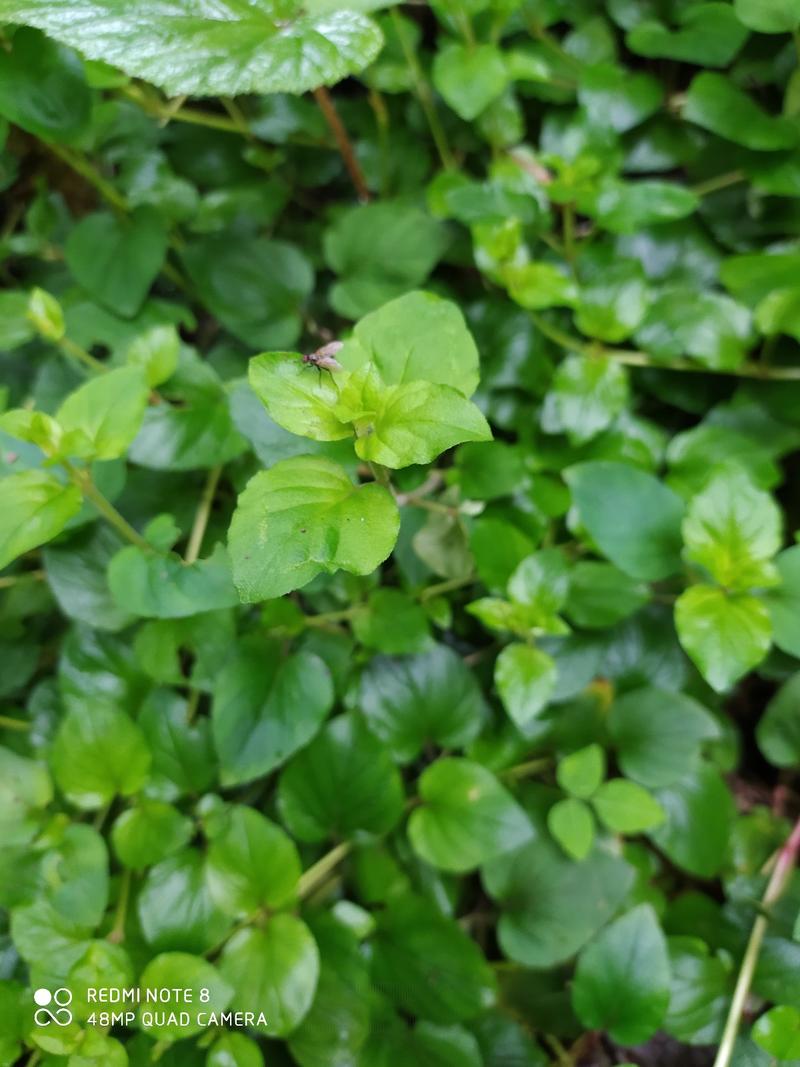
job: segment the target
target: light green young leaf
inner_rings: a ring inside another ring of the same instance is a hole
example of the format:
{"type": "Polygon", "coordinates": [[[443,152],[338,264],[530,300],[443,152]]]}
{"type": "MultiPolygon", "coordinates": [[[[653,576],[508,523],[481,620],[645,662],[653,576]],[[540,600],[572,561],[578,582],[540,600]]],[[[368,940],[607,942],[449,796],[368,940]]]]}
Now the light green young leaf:
{"type": "Polygon", "coordinates": [[[597,744],[591,744],[565,757],[559,761],[556,771],[556,778],[562,789],[576,797],[585,799],[594,795],[602,782],[606,772],[606,760],[604,750],[597,744]]]}
{"type": "Polygon", "coordinates": [[[438,759],[419,779],[419,790],[422,806],[414,810],[409,821],[408,834],[415,851],[426,861],[443,870],[459,872],[468,871],[503,853],[518,847],[532,836],[533,830],[526,815],[489,770],[465,759],[438,759]]]}
{"type": "Polygon", "coordinates": [[[65,454],[93,460],[109,460],[122,456],[133,441],[141,427],[149,393],[149,387],[142,368],[132,366],[118,368],[91,379],[68,396],[56,413],[56,420],[61,426],[65,436],[61,448],[65,454]]]}
{"type": "Polygon", "coordinates": [[[400,526],[397,506],[388,490],[374,483],[356,488],[340,466],[322,457],[303,456],[284,460],[253,477],[240,496],[229,532],[229,545],[235,583],[244,602],[249,603],[276,597],[305,585],[319,573],[333,573],[340,568],[362,576],[370,573],[392,552],[400,526]]]}
{"type": "Polygon", "coordinates": [[[800,764],[800,674],[795,674],[787,680],[770,701],[756,728],[756,735],[758,746],[765,758],[775,766],[783,768],[800,764]]]}
{"type": "Polygon", "coordinates": [[[670,970],[666,942],[651,905],[642,904],[608,926],[584,951],[578,961],[572,991],[572,1002],[575,1012],[586,1027],[607,1031],[614,1041],[627,1046],[637,1045],[649,1039],[659,1028],[668,1008],[670,995],[670,970]]]}
{"type": "Polygon", "coordinates": [[[595,836],[595,822],[590,809],[583,801],[575,798],[564,798],[551,807],[547,817],[548,827],[553,836],[569,856],[575,860],[581,861],[587,857],[591,851],[595,836]]]}
{"type": "Polygon", "coordinates": [[[462,442],[491,440],[492,434],[486,419],[477,407],[454,388],[425,381],[416,381],[382,389],[376,398],[378,408],[373,412],[366,411],[356,424],[357,436],[355,451],[363,459],[395,469],[415,464],[428,464],[442,452],[462,442]]]}
{"type": "Polygon", "coordinates": [[[765,595],[764,602],[768,607],[774,630],[774,640],[777,647],[790,655],[800,657],[800,545],[796,545],[779,554],[775,561],[776,569],[781,583],[765,595]]]}
{"type": "Polygon", "coordinates": [[[535,722],[546,705],[555,687],[557,670],[554,660],[546,652],[521,643],[515,643],[506,646],[501,652],[495,664],[494,681],[504,707],[515,725],[523,732],[535,722]]]}
{"type": "Polygon", "coordinates": [[[180,337],[175,327],[170,325],[154,326],[133,341],[125,353],[126,364],[143,367],[149,386],[154,387],[168,380],[178,367],[180,344],[180,337]]]}
{"type": "Polygon", "coordinates": [[[114,823],[111,837],[116,855],[124,866],[136,870],[142,870],[157,863],[179,850],[190,841],[195,832],[194,823],[173,806],[161,801],[142,798],[138,804],[123,811],[114,823]]]}
{"type": "Polygon", "coordinates": [[[289,352],[268,352],[250,360],[248,375],[251,387],[264,405],[274,422],[293,433],[319,441],[331,441],[342,440],[352,436],[353,429],[335,415],[335,409],[339,399],[339,391],[330,373],[303,364],[301,354],[289,352]]]}
{"type": "Polygon", "coordinates": [[[772,639],[772,626],[768,609],[763,601],[752,596],[739,594],[729,596],[724,590],[708,585],[695,585],[686,590],[678,599],[675,609],[675,622],[681,643],[708,683],[718,692],[725,692],[740,678],[763,660],[769,650],[772,639]]]}
{"type": "Polygon", "coordinates": [[[191,0],[181,0],[167,11],[155,0],[143,0],[133,10],[126,0],[85,0],[77,10],[65,11],[61,0],[0,0],[0,19],[36,26],[92,59],[101,60],[162,88],[170,95],[212,96],[251,93],[300,93],[335,82],[362,69],[377,55],[383,39],[378,28],[369,18],[349,10],[306,16],[297,0],[265,0],[243,6],[235,0],[218,0],[213,9],[198,8],[191,0]]]}
{"type": "Polygon", "coordinates": [[[558,306],[572,306],[577,300],[577,289],[574,283],[563,270],[548,262],[532,262],[524,265],[506,268],[504,277],[511,299],[523,307],[533,311],[558,306]]]}
{"type": "Polygon", "coordinates": [[[0,480],[0,570],[16,558],[56,537],[81,507],[81,492],[73,485],[66,486],[45,472],[31,469],[14,474],[0,480]]]}
{"type": "Polygon", "coordinates": [[[744,25],[757,32],[773,34],[791,32],[800,25],[800,3],[796,0],[734,0],[735,14],[744,25]]]}
{"type": "Polygon", "coordinates": [[[624,834],[637,834],[660,825],[665,819],[665,812],[661,806],[645,788],[634,782],[621,778],[614,778],[602,784],[592,798],[592,803],[600,819],[610,830],[624,834]]]}
{"type": "Polygon", "coordinates": [[[785,1061],[794,1061],[800,1058],[800,1009],[787,1005],[778,1005],[759,1017],[752,1030],[752,1037],[756,1044],[778,1060],[785,1061]]]}
{"type": "MultiPolygon", "coordinates": [[[[140,976],[139,985],[143,992],[178,988],[191,992],[194,1009],[188,1013],[190,1018],[188,1025],[178,1015],[174,1022],[170,1019],[171,1012],[164,1013],[167,1019],[162,1023],[157,1021],[150,1025],[143,1024],[143,1029],[157,1040],[175,1041],[200,1033],[205,1027],[198,1020],[199,1011],[222,1012],[231,1001],[232,991],[212,964],[198,956],[177,952],[161,954],[150,961],[140,976]],[[201,991],[205,991],[208,1000],[201,1000],[201,991]],[[199,1008],[200,1003],[205,1004],[207,1008],[199,1008]]],[[[152,1012],[154,1019],[160,1020],[162,1012],[152,1012]]]]}
{"type": "Polygon", "coordinates": [[[682,526],[686,558],[704,568],[720,585],[735,591],[776,584],[778,576],[771,561],[780,547],[782,536],[782,520],[780,511],[770,495],[754,487],[749,478],[738,468],[731,468],[716,475],[703,491],[693,498],[682,526]]]}
{"type": "Polygon", "coordinates": [[[479,357],[475,342],[466,325],[462,313],[456,305],[432,293],[418,291],[406,294],[367,315],[356,324],[352,337],[345,342],[337,357],[345,368],[355,370],[370,362],[374,363],[384,383],[392,385],[422,380],[454,388],[468,397],[475,393],[479,380],[479,357]]]}
{"type": "MultiPolygon", "coordinates": [[[[673,31],[658,20],[647,18],[634,26],[626,36],[626,46],[635,53],[650,58],[666,58],[708,67],[726,68],[741,48],[749,34],[727,3],[706,2],[675,10],[674,14],[680,26],[673,31]]],[[[759,5],[763,0],[750,0],[759,5]]]]}

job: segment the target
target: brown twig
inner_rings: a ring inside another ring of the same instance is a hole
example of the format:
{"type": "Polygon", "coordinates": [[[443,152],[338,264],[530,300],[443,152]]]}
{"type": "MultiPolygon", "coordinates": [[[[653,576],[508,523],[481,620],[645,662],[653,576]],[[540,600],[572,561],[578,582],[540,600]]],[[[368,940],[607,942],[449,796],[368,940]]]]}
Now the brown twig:
{"type": "Polygon", "coordinates": [[[347,131],[340,118],[330,95],[325,87],[321,86],[313,91],[314,97],[334,136],[341,155],[359,198],[363,202],[370,201],[370,195],[363,172],[357,159],[347,131]]]}

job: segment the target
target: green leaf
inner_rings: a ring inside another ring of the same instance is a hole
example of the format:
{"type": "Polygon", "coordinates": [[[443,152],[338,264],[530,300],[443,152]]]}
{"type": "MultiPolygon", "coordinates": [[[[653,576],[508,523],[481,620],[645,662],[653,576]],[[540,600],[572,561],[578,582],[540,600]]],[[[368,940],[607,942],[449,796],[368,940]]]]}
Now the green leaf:
{"type": "Polygon", "coordinates": [[[473,1018],[493,1005],[496,993],[495,976],[475,942],[463,932],[456,922],[443,916],[429,901],[408,894],[391,901],[379,915],[373,944],[372,977],[375,984],[404,1013],[444,1025],[473,1018]]]}
{"type": "Polygon", "coordinates": [[[720,279],[727,289],[738,299],[751,306],[756,305],[776,290],[782,290],[793,287],[796,283],[798,266],[800,265],[800,253],[790,250],[779,252],[762,252],[732,256],[723,261],[720,270],[720,279]]]}
{"type": "Polygon", "coordinates": [[[260,237],[232,237],[228,235],[216,235],[191,242],[181,253],[181,258],[192,281],[204,303],[226,328],[245,344],[253,348],[278,349],[293,345],[299,337],[302,326],[302,306],[314,287],[314,272],[311,264],[298,248],[285,242],[266,240],[260,237]]]}
{"type": "Polygon", "coordinates": [[[707,2],[676,10],[675,16],[680,26],[674,31],[656,20],[646,19],[633,27],[626,36],[626,45],[634,53],[650,58],[672,59],[705,67],[727,67],[741,48],[748,36],[739,12],[735,13],[727,3],[707,2]]]}
{"type": "Polygon", "coordinates": [[[123,455],[138,433],[144,416],[149,390],[145,376],[139,367],[123,367],[95,377],[69,395],[56,412],[56,419],[65,434],[61,447],[63,453],[86,459],[99,460],[115,459],[123,455]]]}
{"type": "Polygon", "coordinates": [[[508,81],[508,74],[502,54],[495,45],[487,44],[476,45],[451,42],[437,52],[433,66],[433,80],[435,87],[452,109],[465,121],[475,119],[494,100],[503,93],[508,81]]]}
{"type": "Polygon", "coordinates": [[[136,616],[153,618],[181,618],[238,605],[239,599],[232,581],[230,563],[223,548],[218,544],[210,558],[186,565],[180,557],[172,553],[165,556],[149,553],[135,546],[125,547],[115,555],[108,568],[108,583],[116,603],[127,612],[136,616]]]}
{"type": "Polygon", "coordinates": [[[185,794],[199,794],[210,787],[216,776],[216,765],[212,746],[208,718],[202,718],[190,723],[185,701],[173,693],[161,689],[150,696],[141,710],[139,723],[152,754],[151,787],[169,800],[185,794]]]}
{"type": "Polygon", "coordinates": [[[724,959],[711,954],[705,943],[693,937],[670,937],[668,941],[671,971],[671,996],[669,1010],[662,1029],[679,1040],[693,1044],[716,1044],[720,1039],[728,1011],[732,989],[732,976],[724,959]]]}
{"type": "Polygon", "coordinates": [[[319,441],[343,440],[353,435],[353,429],[334,414],[339,395],[336,385],[328,371],[319,372],[315,367],[303,365],[301,354],[288,352],[267,352],[250,360],[248,372],[251,387],[262,402],[273,420],[288,431],[319,441]]]}
{"type": "Polygon", "coordinates": [[[718,874],[727,860],[735,811],[732,797],[718,769],[704,763],[696,770],[668,788],[657,790],[655,796],[666,813],[666,820],[648,834],[674,864],[699,878],[713,878],[718,874]]]}
{"type": "Polygon", "coordinates": [[[49,901],[57,912],[73,922],[92,929],[101,922],[108,903],[108,853],[104,839],[90,826],[68,825],[43,856],[41,867],[42,884],[40,895],[49,901]]]}
{"type": "MultiPolygon", "coordinates": [[[[161,218],[152,208],[141,207],[125,218],[103,212],[87,216],[78,223],[71,232],[65,246],[67,265],[78,283],[103,306],[125,317],[132,317],[139,311],[163,263],[167,247],[167,233],[161,218]]],[[[0,16],[5,17],[5,10],[0,5],[0,16]]]]}
{"type": "Polygon", "coordinates": [[[0,570],[16,558],[56,537],[81,507],[81,494],[77,487],[63,485],[50,475],[38,470],[24,470],[0,480],[0,570]]]}
{"type": "Polygon", "coordinates": [[[91,109],[91,99],[80,60],[72,52],[53,43],[36,30],[19,29],[0,56],[0,115],[45,141],[70,144],[76,142],[89,124],[91,109]]]}
{"type": "Polygon", "coordinates": [[[212,10],[199,9],[187,0],[166,12],[155,0],[144,0],[133,12],[123,0],[88,0],[75,12],[65,12],[59,0],[1,0],[0,19],[34,25],[89,57],[121,68],[129,75],[154,83],[171,95],[237,95],[247,93],[300,93],[335,82],[362,69],[377,55],[383,38],[373,21],[351,10],[305,16],[296,0],[263,0],[255,5],[223,0],[212,10]]]}
{"type": "Polygon", "coordinates": [[[505,647],[497,658],[494,674],[494,681],[504,707],[516,726],[523,731],[538,719],[540,713],[546,706],[555,687],[557,670],[556,665],[551,656],[540,650],[518,642],[505,647]]]}
{"type": "Polygon", "coordinates": [[[609,357],[570,355],[559,365],[554,376],[552,390],[546,395],[542,418],[543,429],[549,433],[565,432],[570,442],[575,445],[583,444],[610,426],[614,420],[624,409],[628,400],[628,380],[625,368],[609,357]]]}
{"type": "Polygon", "coordinates": [[[361,831],[377,834],[386,833],[394,827],[402,815],[404,796],[402,782],[387,749],[369,733],[360,717],[355,712],[335,717],[308,747],[296,755],[281,775],[278,798],[283,820],[297,839],[312,842],[322,841],[331,836],[348,838],[361,831]]]}
{"type": "Polygon", "coordinates": [[[670,995],[670,971],[666,943],[652,907],[643,904],[618,919],[603,931],[584,951],[578,961],[572,989],[572,1002],[575,1012],[586,1027],[606,1031],[614,1041],[624,1045],[637,1045],[647,1040],[659,1029],[668,1008],[670,995]]]}
{"type": "Polygon", "coordinates": [[[703,365],[715,369],[736,369],[744,360],[752,340],[751,317],[747,309],[724,295],[712,292],[700,292],[681,285],[666,287],[652,304],[642,324],[635,334],[635,341],[658,359],[668,360],[689,355],[703,365]]]}
{"type": "Polygon", "coordinates": [[[211,1047],[206,1058],[206,1067],[265,1067],[262,1052],[254,1040],[237,1031],[232,1031],[220,1034],[211,1047]]]}
{"type": "Polygon", "coordinates": [[[376,657],[368,664],[361,678],[359,704],[371,731],[389,747],[398,763],[408,763],[415,759],[428,742],[447,749],[466,746],[480,732],[489,711],[474,675],[453,650],[438,644],[431,652],[402,658],[376,657]]]}
{"type": "Polygon", "coordinates": [[[479,381],[479,357],[475,343],[457,306],[430,292],[409,292],[361,319],[337,356],[342,365],[350,370],[357,370],[366,363],[374,362],[384,383],[394,385],[423,380],[454,388],[468,397],[474,393],[479,381]]]}
{"type": "Polygon", "coordinates": [[[619,134],[634,128],[658,110],[662,103],[663,88],[657,79],[648,74],[635,73],[609,62],[588,67],[583,71],[578,90],[578,99],[593,126],[612,129],[619,134]]]}
{"type": "Polygon", "coordinates": [[[518,266],[514,266],[506,269],[504,279],[508,286],[510,298],[528,310],[538,310],[558,306],[572,306],[577,301],[577,290],[575,284],[564,271],[550,263],[544,262],[533,262],[518,266]]]}
{"type": "Polygon", "coordinates": [[[504,953],[511,959],[535,969],[548,968],[568,960],[617,912],[633,881],[633,870],[622,860],[596,848],[580,864],[569,858],[545,834],[512,853],[499,857],[482,869],[482,880],[487,891],[500,905],[502,910],[498,926],[498,938],[504,953]]]}
{"type": "Polygon", "coordinates": [[[300,858],[293,842],[281,828],[253,809],[237,804],[226,811],[219,829],[215,832],[209,848],[206,867],[207,881],[212,898],[221,910],[235,917],[250,916],[259,909],[282,908],[295,903],[301,870],[300,858]]]}
{"type": "Polygon", "coordinates": [[[196,849],[188,848],[148,869],[137,900],[137,913],[145,941],[155,952],[180,951],[200,954],[217,945],[231,928],[231,918],[216,907],[207,886],[203,857],[196,849]]]}
{"type": "Polygon", "coordinates": [[[623,834],[634,834],[649,830],[661,824],[665,818],[665,813],[661,806],[645,788],[634,782],[621,778],[615,778],[603,783],[592,797],[592,803],[598,816],[608,829],[623,834]]]}
{"type": "Polygon", "coordinates": [[[43,556],[48,583],[62,611],[67,617],[90,624],[97,629],[119,631],[130,621],[130,616],[118,606],[111,595],[106,578],[106,565],[122,546],[122,542],[115,530],[105,523],[98,523],[79,531],[67,541],[46,547],[43,556]]]}
{"type": "Polygon", "coordinates": [[[686,590],[679,598],[675,607],[675,623],[681,643],[708,683],[719,693],[731,688],[736,681],[763,660],[770,648],[772,637],[772,626],[768,609],[762,600],[745,594],[728,595],[724,590],[708,585],[695,585],[686,590]]]}
{"type": "Polygon", "coordinates": [[[212,715],[213,739],[221,762],[221,780],[224,785],[236,785],[262,776],[281,764],[313,738],[331,710],[334,694],[330,673],[318,656],[306,651],[295,652],[282,662],[275,650],[265,656],[263,642],[241,642],[235,653],[229,657],[215,682],[212,715]]]}
{"type": "Polygon", "coordinates": [[[63,720],[55,739],[51,756],[51,763],[56,782],[69,801],[79,808],[91,810],[103,807],[117,795],[128,796],[140,790],[146,781],[151,761],[151,755],[138,725],[127,715],[112,705],[98,700],[90,700],[79,709],[71,710],[63,720]]]}
{"type": "Polygon", "coordinates": [[[780,511],[769,494],[754,487],[748,476],[734,468],[720,473],[711,480],[703,491],[693,498],[682,526],[686,558],[704,568],[720,585],[734,591],[775,584],[777,576],[771,561],[780,547],[782,539],[782,519],[780,511]]]}
{"type": "Polygon", "coordinates": [[[777,767],[790,767],[800,764],[800,704],[798,700],[800,693],[800,674],[795,674],[780,688],[767,705],[766,709],[756,728],[756,737],[759,748],[768,761],[777,767]]]}
{"type": "Polygon", "coordinates": [[[632,183],[609,177],[602,181],[597,191],[584,198],[582,206],[586,212],[596,218],[600,225],[614,233],[629,234],[653,223],[664,223],[684,218],[695,211],[699,202],[697,196],[689,189],[676,183],[653,180],[642,180],[632,183]]]}
{"type": "Polygon", "coordinates": [[[787,1005],[782,1005],[773,1008],[759,1017],[752,1030],[752,1038],[758,1046],[779,1060],[795,1060],[800,1058],[800,1010],[787,1005]]]}
{"type": "Polygon", "coordinates": [[[566,756],[559,761],[556,771],[557,782],[565,791],[578,798],[586,799],[594,795],[604,779],[606,771],[606,760],[604,750],[598,744],[591,744],[566,756]]]}
{"type": "Polygon", "coordinates": [[[719,737],[720,729],[715,720],[704,707],[686,695],[654,687],[642,687],[620,695],[613,703],[608,722],[611,737],[616,747],[620,767],[625,774],[648,787],[668,786],[678,781],[698,766],[702,742],[719,737]]]}
{"type": "Polygon", "coordinates": [[[705,72],[696,76],[690,85],[683,111],[684,118],[726,139],[755,151],[773,151],[794,147],[798,141],[798,128],[787,118],[769,115],[729,79],[720,74],[705,72]]]}
{"type": "Polygon", "coordinates": [[[229,546],[235,583],[244,602],[250,603],[273,598],[305,585],[318,574],[343,569],[362,576],[371,573],[391,553],[399,530],[399,512],[390,492],[375,483],[356,488],[340,466],[322,457],[303,456],[281,461],[269,470],[254,475],[240,496],[229,532],[229,546]]]}
{"type": "Polygon", "coordinates": [[[775,562],[780,582],[776,588],[769,590],[764,599],[768,608],[774,631],[774,642],[781,650],[791,655],[800,657],[800,546],[794,546],[779,554],[775,562]]]}
{"type": "Polygon", "coordinates": [[[53,788],[49,773],[44,765],[0,746],[0,827],[3,843],[12,844],[17,833],[21,830],[23,840],[27,839],[23,823],[28,813],[36,809],[46,807],[52,799],[53,788]]]}
{"type": "Polygon", "coordinates": [[[547,821],[551,833],[568,855],[578,861],[585,859],[592,850],[595,836],[595,822],[590,808],[581,800],[574,798],[564,798],[552,806],[548,812],[547,821]]]}
{"type": "MultiPolygon", "coordinates": [[[[652,297],[640,264],[626,260],[615,262],[604,263],[584,281],[580,288],[575,319],[577,328],[589,337],[613,343],[617,343],[629,337],[639,325],[644,317],[652,297]]],[[[601,367],[606,364],[605,359],[598,354],[587,361],[599,360],[601,367]]],[[[618,364],[613,364],[618,373],[624,369],[618,364]]],[[[604,366],[608,376],[608,367],[604,366]]]]}
{"type": "MultiPolygon", "coordinates": [[[[443,224],[412,204],[387,201],[355,207],[344,212],[324,234],[325,261],[338,277],[330,292],[330,302],[336,312],[353,320],[379,309],[381,314],[390,314],[383,305],[397,298],[408,301],[408,297],[422,295],[407,293],[426,281],[451,240],[443,224]]],[[[413,329],[414,324],[407,320],[407,325],[413,329]]]]}
{"type": "Polygon", "coordinates": [[[126,364],[143,368],[149,386],[154,387],[160,385],[171,377],[178,367],[180,346],[180,338],[175,327],[170,325],[153,326],[133,341],[125,352],[126,364]]]}
{"type": "Polygon", "coordinates": [[[443,870],[459,872],[468,871],[524,843],[533,833],[526,815],[490,771],[478,764],[462,759],[438,759],[419,778],[418,790],[422,805],[414,810],[409,821],[408,833],[413,848],[427,862],[443,870]]]}
{"type": "Polygon", "coordinates": [[[161,861],[187,844],[194,834],[194,827],[192,821],[171,805],[161,801],[142,798],[136,806],[123,811],[114,823],[111,835],[115,853],[123,865],[135,870],[141,870],[161,861]]]}
{"type": "Polygon", "coordinates": [[[158,1021],[148,1025],[143,1021],[142,1026],[145,1032],[157,1040],[179,1040],[205,1031],[202,1018],[198,1018],[200,1012],[221,1012],[226,1008],[231,998],[232,992],[213,965],[202,958],[185,953],[172,952],[160,955],[149,962],[140,976],[139,985],[144,997],[148,991],[159,991],[167,989],[180,989],[182,998],[191,995],[191,1000],[181,1001],[190,1004],[188,1026],[179,1016],[174,1022],[170,1020],[171,1012],[179,1010],[173,1008],[165,1012],[155,1011],[151,1013],[156,1020],[166,1014],[166,1021],[162,1023],[158,1021]]]}
{"type": "Polygon", "coordinates": [[[263,1013],[267,1020],[266,1025],[255,1025],[253,1030],[275,1038],[284,1037],[296,1028],[311,1008],[319,978],[320,958],[316,943],[306,924],[293,915],[281,914],[272,917],[262,929],[250,928],[237,933],[227,942],[219,961],[219,972],[234,991],[230,1006],[235,1010],[263,1013]]]}
{"type": "Polygon", "coordinates": [[[399,590],[391,588],[377,589],[370,594],[365,611],[356,615],[352,621],[353,632],[357,639],[366,646],[388,654],[411,654],[428,650],[433,644],[430,634],[428,617],[421,605],[399,590]]]}
{"type": "Polygon", "coordinates": [[[424,381],[415,381],[382,389],[372,398],[375,406],[356,423],[357,435],[355,449],[360,458],[395,469],[415,464],[429,464],[442,452],[465,441],[489,441],[492,436],[488,423],[477,406],[452,387],[424,381]]]}
{"type": "Polygon", "coordinates": [[[568,470],[566,476],[581,521],[602,553],[624,572],[637,579],[657,580],[667,577],[680,569],[681,526],[684,505],[675,494],[651,475],[634,467],[615,462],[600,461],[581,464],[568,470]]]}
{"type": "Polygon", "coordinates": [[[581,561],[574,566],[570,573],[570,587],[564,611],[571,621],[582,627],[601,629],[611,626],[634,613],[649,600],[647,587],[610,564],[591,561],[581,561]]]}
{"type": "Polygon", "coordinates": [[[751,29],[761,33],[778,33],[793,32],[800,24],[800,4],[795,0],[734,0],[734,7],[736,15],[743,24],[751,29]]]}

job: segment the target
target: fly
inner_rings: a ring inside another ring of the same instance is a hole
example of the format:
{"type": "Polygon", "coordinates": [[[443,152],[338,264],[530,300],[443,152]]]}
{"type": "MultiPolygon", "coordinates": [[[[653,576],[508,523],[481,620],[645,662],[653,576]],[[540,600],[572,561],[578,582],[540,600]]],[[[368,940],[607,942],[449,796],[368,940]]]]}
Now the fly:
{"type": "Polygon", "coordinates": [[[339,341],[333,341],[321,347],[312,353],[302,355],[302,363],[313,366],[320,370],[326,370],[330,372],[342,370],[342,366],[335,357],[343,346],[343,343],[339,341]]]}

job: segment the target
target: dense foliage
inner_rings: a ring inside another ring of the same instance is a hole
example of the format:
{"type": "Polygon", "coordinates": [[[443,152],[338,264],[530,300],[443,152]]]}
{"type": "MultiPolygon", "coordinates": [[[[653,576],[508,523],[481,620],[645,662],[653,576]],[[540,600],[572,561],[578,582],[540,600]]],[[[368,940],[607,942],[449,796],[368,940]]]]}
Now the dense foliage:
{"type": "Polygon", "coordinates": [[[800,10],[799,0],[446,0],[399,5],[354,0],[352,12],[323,0],[0,0],[4,292],[0,296],[0,1063],[47,1067],[523,1067],[703,1062],[748,1067],[800,1062],[800,875],[794,873],[800,756],[800,556],[796,449],[800,443],[800,10]],[[96,1001],[90,990],[174,990],[156,1009],[96,1001]]]}

